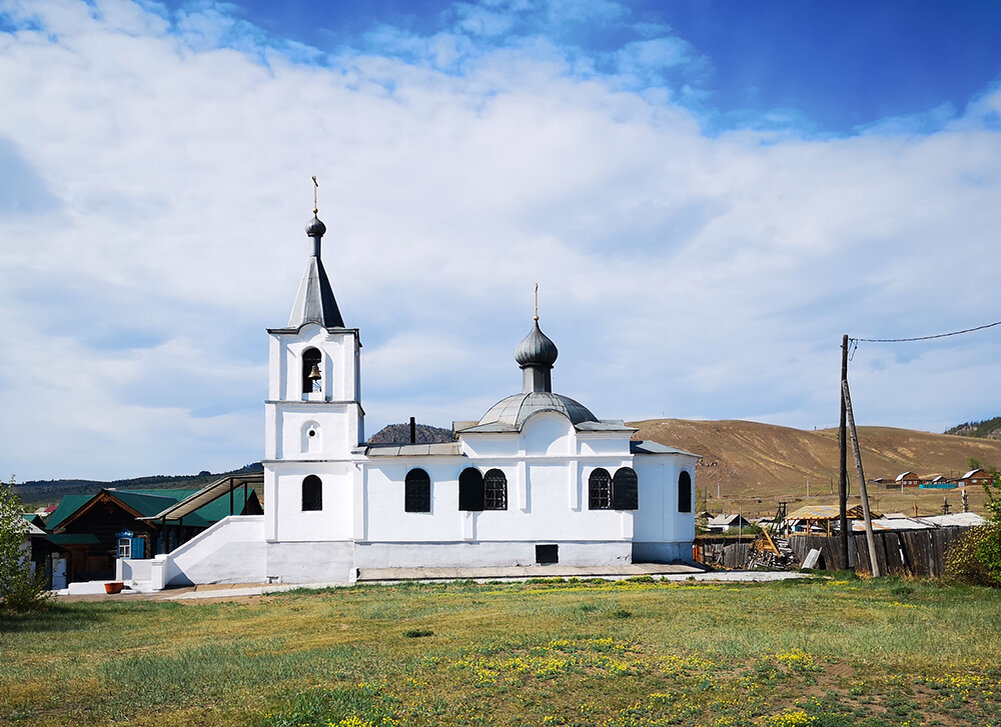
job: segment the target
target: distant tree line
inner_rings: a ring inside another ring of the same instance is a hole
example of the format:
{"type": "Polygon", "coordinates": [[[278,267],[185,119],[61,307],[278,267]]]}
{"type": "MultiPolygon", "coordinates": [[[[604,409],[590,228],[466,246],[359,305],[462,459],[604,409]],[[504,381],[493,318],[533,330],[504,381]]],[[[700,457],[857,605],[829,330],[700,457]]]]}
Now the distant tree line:
{"type": "Polygon", "coordinates": [[[968,437],[995,439],[1001,439],[1001,417],[994,417],[994,418],[982,421],[974,421],[958,425],[947,430],[943,433],[968,437]]]}
{"type": "Polygon", "coordinates": [[[171,475],[157,475],[109,481],[101,481],[81,479],[71,479],[28,481],[14,485],[13,492],[27,504],[47,502],[54,502],[66,495],[92,495],[104,488],[112,487],[120,489],[187,489],[200,488],[224,476],[259,473],[263,471],[262,463],[252,463],[235,470],[216,474],[203,470],[199,474],[171,475]]]}

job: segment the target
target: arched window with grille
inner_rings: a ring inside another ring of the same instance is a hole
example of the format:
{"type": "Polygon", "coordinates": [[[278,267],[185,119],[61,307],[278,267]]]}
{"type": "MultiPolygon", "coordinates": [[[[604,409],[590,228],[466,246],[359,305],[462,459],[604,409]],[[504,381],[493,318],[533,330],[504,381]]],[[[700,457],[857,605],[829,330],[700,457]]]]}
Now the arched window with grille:
{"type": "Polygon", "coordinates": [[[321,390],[319,377],[320,371],[320,365],[322,358],[320,351],[315,348],[311,347],[304,350],[301,357],[302,367],[302,393],[310,393],[321,390]],[[316,369],[314,374],[314,365],[316,369]]]}
{"type": "Polygon", "coordinates": [[[612,485],[613,497],[612,508],[618,510],[638,510],[638,476],[631,467],[622,467],[617,470],[614,476],[612,485]]]}
{"type": "Polygon", "coordinates": [[[461,472],[459,478],[459,498],[458,509],[464,511],[482,511],[484,507],[484,484],[482,475],[478,469],[470,467],[461,472]]]}
{"type": "Polygon", "coordinates": [[[686,471],[682,471],[679,476],[678,485],[678,511],[681,513],[688,513],[692,512],[692,483],[690,474],[686,471]]]}
{"type": "Polygon", "coordinates": [[[507,510],[507,484],[506,477],[502,471],[498,469],[490,469],[484,476],[484,510],[507,510]]]}
{"type": "Polygon", "coordinates": [[[314,475],[310,475],[305,477],[302,483],[302,511],[317,511],[322,510],[322,482],[318,476],[314,475]]]}
{"type": "Polygon", "coordinates": [[[407,474],[405,480],[405,512],[431,512],[431,482],[428,473],[420,468],[413,468],[407,474]]]}
{"type": "Polygon", "coordinates": [[[590,510],[611,509],[612,503],[612,481],[608,471],[602,468],[598,468],[592,471],[588,479],[588,506],[590,510]]]}

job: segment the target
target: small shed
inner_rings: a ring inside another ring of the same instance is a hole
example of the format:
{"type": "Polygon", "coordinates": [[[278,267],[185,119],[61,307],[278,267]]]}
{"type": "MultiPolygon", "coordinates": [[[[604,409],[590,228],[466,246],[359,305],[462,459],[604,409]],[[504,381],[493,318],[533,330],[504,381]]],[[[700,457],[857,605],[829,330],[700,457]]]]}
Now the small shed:
{"type": "Polygon", "coordinates": [[[707,523],[707,527],[710,531],[724,533],[734,531],[738,531],[751,525],[752,524],[740,514],[727,514],[723,513],[711,518],[707,523]]]}

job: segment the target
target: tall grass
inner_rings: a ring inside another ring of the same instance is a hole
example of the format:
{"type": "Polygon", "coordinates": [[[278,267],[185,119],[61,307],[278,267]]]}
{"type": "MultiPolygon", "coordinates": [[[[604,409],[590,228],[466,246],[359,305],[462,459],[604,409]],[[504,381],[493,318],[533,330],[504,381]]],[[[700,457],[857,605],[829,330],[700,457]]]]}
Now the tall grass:
{"type": "Polygon", "coordinates": [[[0,622],[0,723],[41,725],[130,723],[135,724],[328,725],[551,724],[602,725],[632,724],[772,724],[897,724],[908,720],[957,724],[1001,724],[1001,592],[890,578],[868,581],[843,578],[769,584],[670,584],[643,580],[377,586],[286,593],[243,603],[126,601],[55,604],[48,613],[0,622]]]}

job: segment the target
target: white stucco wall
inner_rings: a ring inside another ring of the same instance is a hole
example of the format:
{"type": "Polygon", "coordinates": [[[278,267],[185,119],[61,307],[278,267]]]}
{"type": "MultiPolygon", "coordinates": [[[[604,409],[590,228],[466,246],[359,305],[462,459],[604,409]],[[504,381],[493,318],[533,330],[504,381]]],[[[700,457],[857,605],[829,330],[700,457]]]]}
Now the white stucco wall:
{"type": "Polygon", "coordinates": [[[316,462],[288,461],[267,465],[265,475],[265,516],[268,522],[265,530],[269,541],[335,541],[355,539],[355,519],[356,483],[361,477],[354,462],[349,460],[316,462]],[[302,511],[302,481],[309,475],[317,475],[322,483],[322,510],[302,511]]]}
{"type": "Polygon", "coordinates": [[[696,458],[688,455],[637,455],[633,460],[639,483],[639,509],[636,514],[635,523],[634,541],[647,543],[670,542],[691,542],[694,537],[694,511],[695,491],[694,474],[696,458]],[[687,471],[692,478],[691,512],[683,513],[678,512],[678,477],[682,471],[687,471]]]}
{"type": "Polygon", "coordinates": [[[259,582],[265,581],[265,563],[264,516],[228,516],[168,554],[157,555],[151,563],[151,576],[154,586],[220,583],[259,582]]]}
{"type": "Polygon", "coordinates": [[[495,567],[519,565],[532,565],[536,563],[536,544],[554,544],[558,546],[559,565],[620,565],[630,563],[632,544],[626,541],[602,542],[589,541],[583,542],[543,540],[538,543],[509,541],[495,542],[478,541],[462,542],[382,543],[378,542],[358,543],[355,549],[355,564],[359,568],[469,567],[495,567]]]}

